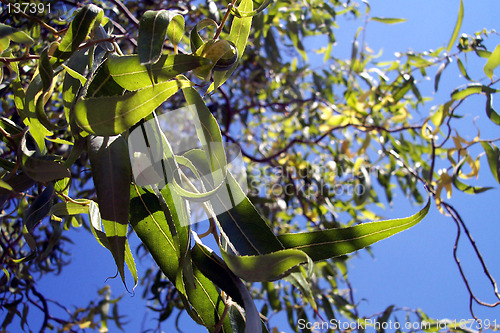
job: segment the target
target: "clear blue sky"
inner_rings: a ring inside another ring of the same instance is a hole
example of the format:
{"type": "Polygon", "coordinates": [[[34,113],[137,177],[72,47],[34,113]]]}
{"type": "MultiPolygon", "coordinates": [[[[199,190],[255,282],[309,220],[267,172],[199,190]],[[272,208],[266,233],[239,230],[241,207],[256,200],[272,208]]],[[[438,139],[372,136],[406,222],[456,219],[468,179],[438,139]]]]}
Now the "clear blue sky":
{"type": "MultiPolygon", "coordinates": [[[[452,220],[440,214],[433,206],[427,218],[416,227],[373,246],[374,260],[364,251],[350,261],[349,270],[350,280],[354,288],[355,299],[360,302],[360,314],[366,315],[381,311],[391,304],[401,307],[421,308],[433,318],[467,319],[471,317],[468,311],[468,295],[452,257],[456,228],[452,220]]],[[[386,0],[371,2],[373,16],[406,18],[407,22],[395,26],[370,21],[367,32],[367,43],[374,50],[384,49],[383,59],[394,59],[394,52],[409,50],[422,51],[446,46],[454,26],[459,4],[459,0],[424,0],[416,1],[386,0]]],[[[104,285],[107,277],[114,275],[116,271],[111,255],[97,243],[91,234],[82,230],[69,233],[75,243],[72,249],[72,263],[60,276],[46,277],[39,282],[39,290],[49,298],[59,300],[64,304],[84,304],[95,297],[97,290],[104,285]]],[[[452,202],[469,226],[494,276],[500,280],[499,244],[497,240],[500,231],[498,189],[475,196],[471,196],[454,191],[452,202]]],[[[499,28],[500,0],[464,0],[465,16],[461,31],[471,34],[485,27],[490,29],[499,28]]],[[[120,305],[120,312],[127,315],[126,332],[137,332],[141,326],[146,302],[140,297],[144,290],[139,286],[134,297],[127,295],[119,278],[106,281],[111,285],[114,297],[126,293],[120,305]]],[[[482,275],[480,267],[472,255],[471,249],[463,236],[459,252],[474,290],[485,300],[492,301],[490,286],[482,275]]],[[[333,51],[339,56],[349,57],[352,39],[360,21],[353,22],[340,19],[337,36],[338,42],[333,51]]],[[[476,108],[473,103],[467,104],[461,109],[468,120],[480,114],[480,124],[486,124],[483,136],[489,138],[498,136],[498,129],[484,122],[484,101],[478,96],[476,108]]],[[[411,206],[401,192],[396,192],[393,208],[382,213],[385,217],[392,218],[406,216],[418,210],[417,206],[411,206]]],[[[447,69],[443,76],[438,95],[433,96],[430,89],[432,81],[424,95],[435,97],[437,101],[443,101],[455,86],[454,75],[458,75],[455,69],[447,69]]],[[[500,321],[500,311],[476,307],[476,315],[480,318],[500,321]]],[[[482,157],[481,162],[484,169],[480,174],[481,184],[494,182],[487,168],[486,158],[482,157]]],[[[187,331],[202,332],[202,328],[193,326],[188,316],[183,314],[184,323],[180,326],[187,331]]],[[[284,316],[279,316],[276,322],[283,331],[288,332],[289,328],[284,316]]],[[[138,263],[139,275],[147,269],[151,263],[145,260],[146,266],[138,263]]],[[[475,134],[475,128],[471,127],[462,129],[472,138],[475,134]]],[[[31,328],[36,331],[40,325],[33,320],[31,328]]],[[[174,323],[171,317],[163,329],[174,323]]],[[[154,313],[149,312],[149,318],[156,317],[154,313]]],[[[497,44],[499,38],[492,38],[497,44]]]]}

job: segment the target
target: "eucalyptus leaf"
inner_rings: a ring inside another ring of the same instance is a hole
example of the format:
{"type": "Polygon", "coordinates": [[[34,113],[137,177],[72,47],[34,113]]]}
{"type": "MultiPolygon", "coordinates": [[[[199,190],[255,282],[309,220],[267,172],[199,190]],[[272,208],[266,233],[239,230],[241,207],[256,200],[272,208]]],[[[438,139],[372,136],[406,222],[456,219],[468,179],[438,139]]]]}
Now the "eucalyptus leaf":
{"type": "Polygon", "coordinates": [[[497,45],[495,49],[489,57],[487,62],[484,67],[484,71],[487,76],[491,79],[493,79],[493,72],[500,64],[500,45],[497,45]]]}
{"type": "Polygon", "coordinates": [[[103,17],[103,10],[99,7],[92,4],[88,4],[78,10],[67,31],[53,55],[58,59],[58,63],[61,63],[70,57],[73,53],[77,51],[81,43],[87,38],[94,27],[99,25],[103,17]]]}
{"type": "Polygon", "coordinates": [[[110,75],[114,81],[126,90],[133,91],[141,89],[150,86],[152,81],[155,85],[162,83],[171,79],[178,75],[198,67],[211,64],[210,60],[201,57],[189,55],[172,55],[162,54],[152,66],[142,66],[137,55],[123,56],[113,56],[107,59],[107,64],[110,75]]]}
{"type": "Polygon", "coordinates": [[[172,80],[131,92],[128,92],[120,96],[116,96],[89,98],[84,98],[77,102],[75,106],[75,114],[76,120],[79,126],[86,131],[92,134],[103,136],[109,136],[118,134],[128,129],[142,119],[150,114],[167,99],[177,92],[181,88],[189,86],[190,82],[176,80],[172,80]]]}
{"type": "Polygon", "coordinates": [[[123,282],[125,283],[124,268],[125,250],[128,222],[128,215],[130,195],[130,190],[131,168],[129,162],[127,142],[121,135],[111,137],[100,137],[90,136],[88,144],[88,151],[97,198],[100,213],[106,236],[109,243],[109,248],[114,258],[123,282]]]}
{"type": "Polygon", "coordinates": [[[288,249],[297,249],[302,251],[309,255],[314,261],[323,260],[347,254],[359,250],[388,237],[405,230],[415,225],[419,222],[427,215],[431,201],[429,199],[426,205],[417,213],[409,217],[382,221],[365,223],[351,227],[343,228],[337,228],[319,231],[303,232],[292,234],[284,234],[277,236],[281,243],[288,249]]]}
{"type": "Polygon", "coordinates": [[[447,52],[450,52],[459,34],[463,19],[464,15],[464,9],[463,0],[460,0],[460,4],[459,11],[456,23],[451,37],[447,47],[447,52]]]}
{"type": "Polygon", "coordinates": [[[159,59],[162,53],[163,44],[164,44],[168,26],[170,21],[168,11],[164,10],[154,11],[149,10],[144,13],[139,23],[139,28],[138,47],[140,63],[142,65],[148,65],[156,63],[159,59]]]}
{"type": "Polygon", "coordinates": [[[376,17],[371,17],[370,20],[373,21],[374,21],[387,24],[393,24],[405,22],[407,21],[407,19],[399,18],[394,18],[376,17]]]}

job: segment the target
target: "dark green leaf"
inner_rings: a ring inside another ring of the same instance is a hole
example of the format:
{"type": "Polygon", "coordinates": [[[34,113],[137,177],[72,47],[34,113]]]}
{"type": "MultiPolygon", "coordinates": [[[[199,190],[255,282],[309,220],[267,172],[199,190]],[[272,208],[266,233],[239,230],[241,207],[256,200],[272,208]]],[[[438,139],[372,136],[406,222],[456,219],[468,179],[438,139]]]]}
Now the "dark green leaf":
{"type": "Polygon", "coordinates": [[[129,162],[127,142],[121,135],[112,137],[99,137],[91,136],[89,139],[88,150],[94,184],[96,191],[99,209],[106,235],[109,242],[110,250],[114,258],[123,282],[125,283],[124,270],[125,247],[127,232],[129,212],[131,168],[129,162]]]}
{"type": "MultiPolygon", "coordinates": [[[[17,43],[23,44],[30,45],[34,43],[33,39],[25,33],[9,26],[4,24],[0,23],[0,40],[7,38],[17,43]]],[[[0,53],[4,51],[0,49],[0,53]]]]}
{"type": "Polygon", "coordinates": [[[499,125],[500,127],[500,115],[494,110],[493,105],[493,97],[491,93],[486,93],[487,98],[486,105],[486,113],[489,119],[497,125],[499,125]]]}
{"type": "Polygon", "coordinates": [[[59,64],[70,57],[73,53],[77,51],[80,45],[89,35],[94,26],[98,26],[103,17],[103,10],[97,6],[92,4],[89,4],[79,9],[54,54],[55,57],[59,58],[59,64]]]}
{"type": "Polygon", "coordinates": [[[47,186],[24,212],[24,217],[23,222],[27,229],[30,234],[34,228],[42,219],[48,215],[51,209],[53,202],[54,187],[51,182],[47,186]]]}
{"type": "Polygon", "coordinates": [[[149,10],[144,13],[139,23],[138,49],[140,62],[141,65],[147,65],[156,63],[159,59],[161,55],[169,23],[169,16],[168,11],[164,10],[154,11],[149,10]]]}

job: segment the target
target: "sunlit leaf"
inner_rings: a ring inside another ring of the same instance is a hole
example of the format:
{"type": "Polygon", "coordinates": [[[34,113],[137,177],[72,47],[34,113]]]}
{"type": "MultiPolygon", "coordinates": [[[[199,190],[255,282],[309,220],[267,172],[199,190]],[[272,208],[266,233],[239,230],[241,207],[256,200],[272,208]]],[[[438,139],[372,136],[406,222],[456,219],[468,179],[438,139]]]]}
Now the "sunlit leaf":
{"type": "Polygon", "coordinates": [[[174,80],[154,85],[132,92],[128,92],[123,95],[117,96],[90,98],[84,98],[76,103],[75,108],[75,115],[78,125],[87,132],[97,135],[106,136],[116,135],[128,129],[142,119],[150,114],[167,99],[177,92],[181,88],[189,86],[190,82],[174,80]]]}
{"type": "Polygon", "coordinates": [[[393,24],[405,22],[407,21],[407,19],[399,18],[393,18],[375,17],[371,17],[370,20],[387,24],[393,24]]]}
{"type": "Polygon", "coordinates": [[[498,91],[494,89],[484,85],[477,83],[473,83],[466,86],[462,86],[455,89],[451,94],[451,98],[454,100],[458,100],[463,99],[473,94],[486,93],[493,93],[498,91]]]}
{"type": "Polygon", "coordinates": [[[347,254],[356,251],[411,227],[415,225],[425,217],[430,207],[431,200],[428,200],[427,204],[417,213],[411,217],[382,221],[365,223],[348,228],[330,229],[322,231],[303,232],[294,234],[284,234],[277,236],[281,243],[288,249],[298,249],[305,252],[315,261],[322,260],[347,254]]]}
{"type": "Polygon", "coordinates": [[[500,150],[496,147],[488,143],[483,141],[481,144],[482,145],[487,157],[488,163],[492,174],[497,182],[500,183],[500,150]]]}
{"type": "Polygon", "coordinates": [[[211,64],[210,60],[196,56],[178,54],[180,55],[163,55],[152,65],[148,67],[141,65],[137,55],[123,56],[114,56],[107,59],[107,64],[110,75],[116,83],[125,89],[133,91],[150,86],[152,80],[155,85],[167,81],[180,74],[184,73],[197,67],[211,64]]]}
{"type": "Polygon", "coordinates": [[[487,62],[485,66],[484,67],[484,71],[487,76],[491,79],[493,79],[493,72],[500,64],[500,45],[497,45],[495,49],[489,57],[487,62]]]}
{"type": "Polygon", "coordinates": [[[454,44],[459,34],[463,19],[464,15],[464,9],[463,0],[461,0],[457,19],[452,35],[449,42],[448,43],[447,48],[447,52],[451,52],[450,51],[454,44]]]}

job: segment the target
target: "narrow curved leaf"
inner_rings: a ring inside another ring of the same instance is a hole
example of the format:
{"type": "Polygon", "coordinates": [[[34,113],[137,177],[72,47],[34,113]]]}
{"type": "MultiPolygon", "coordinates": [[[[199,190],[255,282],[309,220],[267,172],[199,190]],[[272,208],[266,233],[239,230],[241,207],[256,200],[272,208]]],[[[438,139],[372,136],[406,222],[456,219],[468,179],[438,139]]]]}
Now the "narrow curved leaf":
{"type": "Polygon", "coordinates": [[[460,58],[457,58],[457,64],[462,75],[465,78],[469,81],[473,81],[472,80],[469,76],[462,61],[461,62],[460,58]]]}
{"type": "Polygon", "coordinates": [[[411,227],[415,225],[425,217],[430,207],[430,198],[426,205],[417,213],[409,217],[383,221],[365,223],[351,227],[299,233],[278,235],[278,238],[287,249],[298,249],[303,251],[309,255],[314,261],[323,260],[347,254],[356,251],[411,227]]]}
{"type": "Polygon", "coordinates": [[[460,4],[459,11],[456,24],[455,25],[453,32],[447,47],[447,52],[451,52],[450,51],[454,44],[457,38],[462,24],[464,13],[464,9],[463,0],[460,0],[460,4]]]}
{"type": "Polygon", "coordinates": [[[472,186],[465,184],[459,180],[460,171],[462,167],[466,160],[467,159],[463,159],[455,166],[452,178],[453,183],[456,188],[465,193],[472,194],[476,194],[484,192],[493,188],[494,187],[478,187],[472,186]]]}
{"type": "Polygon", "coordinates": [[[486,103],[486,113],[489,119],[495,124],[500,126],[500,115],[494,110],[493,105],[493,97],[491,93],[486,93],[487,100],[486,103]]]}
{"type": "MultiPolygon", "coordinates": [[[[247,289],[240,279],[233,274],[222,260],[210,249],[202,244],[199,239],[195,237],[196,243],[191,252],[193,261],[198,269],[207,277],[228,294],[235,302],[244,307],[245,311],[245,333],[258,333],[262,332],[261,327],[261,323],[259,314],[251,297],[247,289]]],[[[243,327],[237,327],[241,330],[243,327]]]]}
{"type": "Polygon", "coordinates": [[[300,264],[308,262],[312,264],[311,260],[304,251],[293,249],[287,249],[261,255],[247,256],[243,256],[233,255],[221,249],[222,256],[227,264],[231,271],[244,280],[252,282],[271,281],[279,279],[290,273],[291,270],[300,264]]]}
{"type": "Polygon", "coordinates": [[[371,17],[370,20],[387,24],[393,24],[405,22],[407,21],[407,19],[399,18],[393,18],[375,17],[371,17]]]}
{"type": "Polygon", "coordinates": [[[455,89],[451,94],[451,98],[454,100],[460,100],[465,98],[473,94],[486,93],[494,93],[498,91],[498,90],[492,88],[478,83],[473,83],[465,86],[462,86],[455,89]]]}
{"type": "Polygon", "coordinates": [[[207,27],[212,26],[216,29],[218,28],[218,25],[213,19],[207,18],[200,20],[191,31],[190,34],[190,40],[191,54],[195,54],[198,49],[205,43],[199,33],[201,30],[207,27]]]}
{"type": "Polygon", "coordinates": [[[119,134],[128,129],[142,119],[150,114],[167,99],[177,92],[181,88],[189,86],[190,82],[176,80],[172,80],[132,92],[125,93],[124,95],[92,98],[84,98],[77,102],[75,106],[75,114],[76,120],[79,126],[86,131],[95,135],[108,136],[119,134]]]}
{"type": "Polygon", "coordinates": [[[437,92],[439,85],[439,81],[440,83],[441,76],[444,70],[450,62],[449,57],[448,59],[447,57],[445,62],[441,64],[436,73],[434,84],[434,91],[437,92]]]}

